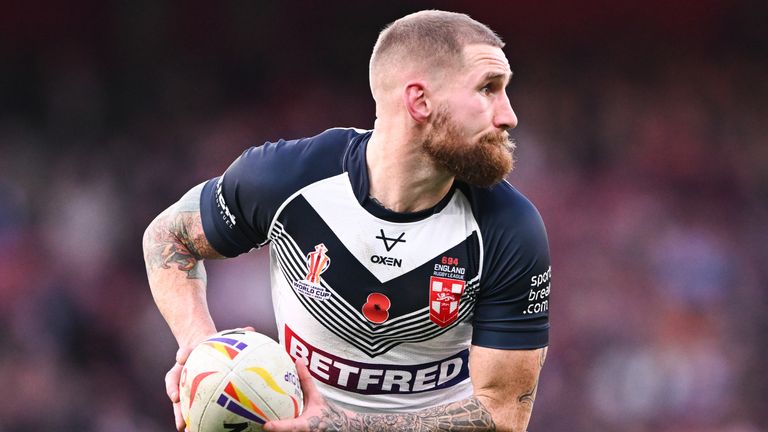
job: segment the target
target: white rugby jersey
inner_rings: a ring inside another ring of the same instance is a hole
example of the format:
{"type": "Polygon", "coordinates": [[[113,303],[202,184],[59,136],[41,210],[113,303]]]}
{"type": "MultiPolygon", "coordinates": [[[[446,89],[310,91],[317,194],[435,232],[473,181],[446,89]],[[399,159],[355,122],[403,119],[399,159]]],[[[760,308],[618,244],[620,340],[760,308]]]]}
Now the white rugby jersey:
{"type": "Polygon", "coordinates": [[[272,296],[280,340],[292,358],[307,358],[310,370],[324,396],[348,409],[370,412],[410,411],[463,399],[472,395],[468,361],[470,344],[501,349],[533,349],[548,345],[548,313],[551,270],[547,238],[538,210],[506,181],[490,188],[474,188],[456,180],[449,193],[433,208],[413,213],[396,213],[385,209],[370,198],[365,152],[371,131],[335,128],[310,138],[266,143],[246,150],[222,175],[205,183],[201,199],[201,214],[206,237],[217,251],[229,257],[270,244],[272,296]]]}

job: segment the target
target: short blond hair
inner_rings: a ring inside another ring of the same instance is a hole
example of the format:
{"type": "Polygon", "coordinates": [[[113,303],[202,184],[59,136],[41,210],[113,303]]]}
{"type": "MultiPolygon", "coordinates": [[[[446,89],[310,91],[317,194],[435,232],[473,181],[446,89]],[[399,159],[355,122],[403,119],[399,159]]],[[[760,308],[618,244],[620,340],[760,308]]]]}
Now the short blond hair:
{"type": "Polygon", "coordinates": [[[374,47],[369,66],[372,89],[376,88],[388,74],[387,68],[401,66],[407,62],[415,62],[429,70],[436,71],[454,68],[463,64],[462,52],[465,45],[484,44],[500,48],[504,48],[504,43],[496,33],[488,27],[465,14],[435,10],[424,10],[403,17],[391,23],[382,30],[374,47]]]}

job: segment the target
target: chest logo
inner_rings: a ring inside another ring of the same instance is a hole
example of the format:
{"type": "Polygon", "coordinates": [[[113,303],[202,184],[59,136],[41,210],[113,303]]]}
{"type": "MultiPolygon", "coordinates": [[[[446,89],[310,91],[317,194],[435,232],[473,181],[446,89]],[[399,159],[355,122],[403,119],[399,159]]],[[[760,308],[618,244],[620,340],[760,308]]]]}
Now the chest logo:
{"type": "Polygon", "coordinates": [[[327,289],[320,284],[320,274],[327,270],[330,265],[331,259],[325,254],[328,250],[323,243],[315,246],[315,251],[307,254],[307,272],[304,280],[295,281],[293,284],[295,290],[302,295],[319,300],[325,300],[329,298],[331,294],[327,289]]]}
{"type": "Polygon", "coordinates": [[[389,310],[391,306],[391,301],[387,296],[381,293],[373,293],[368,295],[366,303],[362,306],[362,311],[367,320],[375,324],[380,324],[385,322],[389,316],[389,310]]]}
{"type": "Polygon", "coordinates": [[[383,241],[387,252],[391,251],[397,244],[397,243],[401,242],[405,243],[407,241],[403,238],[405,233],[403,231],[397,238],[391,237],[387,237],[382,229],[380,229],[380,235],[375,237],[383,241]]]}
{"type": "Polygon", "coordinates": [[[465,281],[456,279],[442,277],[430,276],[430,320],[441,327],[445,327],[454,322],[458,316],[460,299],[465,289],[465,281]]]}

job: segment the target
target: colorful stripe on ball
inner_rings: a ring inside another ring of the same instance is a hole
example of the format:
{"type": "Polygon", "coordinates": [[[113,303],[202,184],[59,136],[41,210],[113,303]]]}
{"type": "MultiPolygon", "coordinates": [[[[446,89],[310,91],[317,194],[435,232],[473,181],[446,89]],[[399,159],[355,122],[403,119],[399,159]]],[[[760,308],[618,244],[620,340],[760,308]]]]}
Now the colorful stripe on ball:
{"type": "Polygon", "coordinates": [[[258,423],[263,424],[267,422],[267,415],[263,412],[244,394],[230,382],[225,388],[223,393],[218,398],[217,403],[226,409],[240,416],[258,423]]]}
{"type": "Polygon", "coordinates": [[[234,339],[223,337],[215,337],[207,340],[203,343],[210,346],[231,360],[232,360],[242,351],[249,346],[245,343],[234,339]]]}
{"type": "Polygon", "coordinates": [[[275,380],[268,371],[263,368],[259,367],[250,367],[250,368],[245,369],[249,371],[254,372],[262,378],[268,386],[270,388],[274,391],[282,395],[290,397],[293,403],[294,407],[294,417],[298,417],[298,404],[296,398],[295,398],[287,393],[279,386],[275,380]]]}

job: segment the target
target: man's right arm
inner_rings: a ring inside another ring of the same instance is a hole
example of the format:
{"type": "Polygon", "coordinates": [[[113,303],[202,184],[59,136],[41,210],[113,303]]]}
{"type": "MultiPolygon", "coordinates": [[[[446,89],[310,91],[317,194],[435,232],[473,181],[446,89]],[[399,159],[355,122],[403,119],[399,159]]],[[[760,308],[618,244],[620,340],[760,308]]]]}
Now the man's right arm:
{"type": "Polygon", "coordinates": [[[177,431],[185,431],[185,424],[181,414],[179,394],[179,380],[183,364],[191,351],[197,344],[216,331],[206,300],[206,273],[202,259],[211,258],[225,258],[213,248],[205,237],[200,214],[200,201],[203,184],[193,188],[179,200],[155,218],[146,229],[143,238],[144,259],[151,291],[157,306],[170,328],[179,345],[176,357],[176,363],[165,376],[166,392],[172,401],[177,431]]]}
{"type": "Polygon", "coordinates": [[[159,310],[169,326],[178,343],[181,350],[191,349],[208,335],[215,333],[216,329],[209,312],[206,299],[206,273],[203,263],[204,258],[225,258],[215,251],[206,238],[202,226],[200,211],[200,200],[203,184],[193,188],[178,201],[155,218],[146,229],[143,239],[144,258],[151,291],[159,310]]]}

